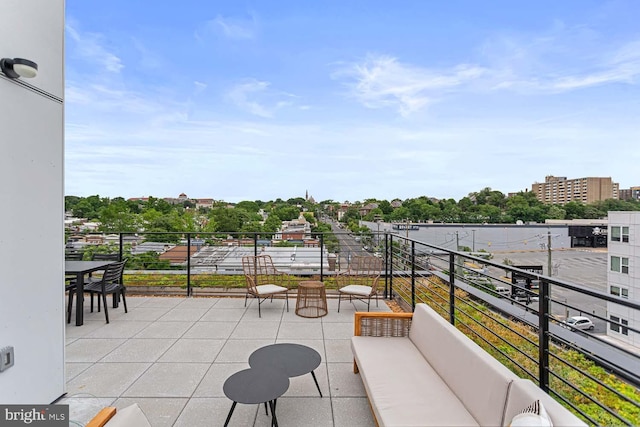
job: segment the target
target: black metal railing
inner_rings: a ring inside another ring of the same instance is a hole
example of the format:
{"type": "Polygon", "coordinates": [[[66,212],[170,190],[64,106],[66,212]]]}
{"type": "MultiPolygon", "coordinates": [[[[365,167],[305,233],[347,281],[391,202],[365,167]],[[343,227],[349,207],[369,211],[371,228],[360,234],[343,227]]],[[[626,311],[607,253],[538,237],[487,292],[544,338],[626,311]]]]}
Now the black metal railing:
{"type": "MultiPolygon", "coordinates": [[[[613,326],[630,334],[640,333],[634,326],[588,310],[580,305],[583,298],[590,298],[602,304],[613,303],[635,312],[635,318],[639,318],[640,305],[632,301],[554,277],[496,262],[474,254],[444,248],[391,233],[374,233],[367,242],[347,232],[333,233],[340,243],[338,254],[329,253],[325,245],[326,236],[318,232],[310,236],[318,243],[309,248],[299,241],[296,246],[279,249],[266,233],[119,233],[107,249],[118,253],[121,259],[137,252],[144,243],[168,237],[172,243],[159,248],[165,254],[176,245],[185,251],[170,262],[163,261],[162,268],[147,264],[142,272],[168,278],[171,283],[185,288],[184,294],[190,297],[206,276],[208,285],[219,283],[226,277],[242,275],[241,255],[272,253],[277,268],[301,277],[314,277],[330,285],[335,272],[347,267],[352,255],[382,256],[384,263],[384,297],[396,300],[412,311],[419,302],[429,304],[454,325],[519,375],[533,380],[544,390],[591,424],[640,424],[640,358],[637,353],[603,335],[585,332],[562,322],[569,312],[586,313],[609,329],[613,326]],[[571,297],[564,299],[555,296],[560,289],[571,297]]],[[[129,270],[125,280],[132,280],[136,272],[129,270]]]]}

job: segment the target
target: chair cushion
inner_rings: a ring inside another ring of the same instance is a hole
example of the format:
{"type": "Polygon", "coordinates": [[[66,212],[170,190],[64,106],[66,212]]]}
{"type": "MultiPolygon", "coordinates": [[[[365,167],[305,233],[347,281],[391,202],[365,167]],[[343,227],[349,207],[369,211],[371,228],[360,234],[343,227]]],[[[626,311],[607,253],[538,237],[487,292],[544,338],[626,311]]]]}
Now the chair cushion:
{"type": "Polygon", "coordinates": [[[339,289],[339,292],[343,293],[356,295],[363,296],[367,296],[371,295],[372,287],[363,285],[348,285],[339,289]]]}
{"type": "Polygon", "coordinates": [[[379,426],[472,426],[478,424],[465,407],[433,368],[429,364],[409,339],[404,338],[368,337],[354,336],[351,342],[354,355],[379,426]],[[384,369],[391,363],[393,369],[384,369]]]}
{"type": "Polygon", "coordinates": [[[259,295],[268,295],[287,291],[288,289],[284,287],[276,285],[270,284],[264,284],[266,285],[262,285],[256,286],[256,289],[259,295]]]}

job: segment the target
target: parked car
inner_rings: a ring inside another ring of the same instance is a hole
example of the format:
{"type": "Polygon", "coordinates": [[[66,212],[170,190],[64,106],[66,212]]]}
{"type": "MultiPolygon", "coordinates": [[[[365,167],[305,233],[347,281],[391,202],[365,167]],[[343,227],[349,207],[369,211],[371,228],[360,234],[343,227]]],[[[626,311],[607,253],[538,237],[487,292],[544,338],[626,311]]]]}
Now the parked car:
{"type": "Polygon", "coordinates": [[[582,316],[570,316],[563,322],[563,326],[570,329],[593,330],[595,326],[592,321],[588,317],[582,316]]]}
{"type": "Polygon", "coordinates": [[[508,288],[499,286],[495,288],[495,292],[501,297],[509,297],[511,292],[508,288]]]}

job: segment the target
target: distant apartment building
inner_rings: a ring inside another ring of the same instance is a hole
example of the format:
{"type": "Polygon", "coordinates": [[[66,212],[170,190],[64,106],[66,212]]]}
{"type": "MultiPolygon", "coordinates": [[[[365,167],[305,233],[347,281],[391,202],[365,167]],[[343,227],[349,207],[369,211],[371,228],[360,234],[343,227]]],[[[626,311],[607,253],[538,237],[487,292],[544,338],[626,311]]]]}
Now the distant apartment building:
{"type": "Polygon", "coordinates": [[[565,177],[557,177],[549,175],[545,177],[545,183],[532,183],[532,190],[536,195],[537,199],[543,203],[548,204],[565,204],[572,201],[581,202],[585,204],[611,199],[619,199],[619,184],[612,181],[611,177],[589,177],[574,179],[568,179],[565,177]]]}
{"type": "Polygon", "coordinates": [[[635,187],[631,187],[628,189],[619,189],[619,199],[622,200],[635,200],[640,201],[640,186],[633,186],[635,187]]]}
{"type": "MultiPolygon", "coordinates": [[[[640,302],[640,212],[634,211],[608,212],[608,233],[609,237],[607,283],[609,293],[618,298],[640,302]]],[[[640,313],[636,310],[611,302],[607,302],[607,314],[610,321],[616,323],[609,323],[606,334],[633,345],[640,346],[640,337],[628,328],[638,329],[640,325],[640,313]]]]}

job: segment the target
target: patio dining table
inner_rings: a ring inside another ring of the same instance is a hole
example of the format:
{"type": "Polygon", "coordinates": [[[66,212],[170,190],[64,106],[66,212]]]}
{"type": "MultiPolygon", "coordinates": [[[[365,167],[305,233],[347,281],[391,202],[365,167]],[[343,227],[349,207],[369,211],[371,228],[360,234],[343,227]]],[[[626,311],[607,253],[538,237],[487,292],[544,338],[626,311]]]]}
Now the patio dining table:
{"type": "Polygon", "coordinates": [[[65,275],[76,275],[76,284],[77,288],[76,293],[76,326],[81,326],[83,323],[83,311],[84,289],[84,275],[97,271],[103,270],[110,264],[115,261],[85,261],[67,260],[65,263],[65,275]]]}

